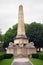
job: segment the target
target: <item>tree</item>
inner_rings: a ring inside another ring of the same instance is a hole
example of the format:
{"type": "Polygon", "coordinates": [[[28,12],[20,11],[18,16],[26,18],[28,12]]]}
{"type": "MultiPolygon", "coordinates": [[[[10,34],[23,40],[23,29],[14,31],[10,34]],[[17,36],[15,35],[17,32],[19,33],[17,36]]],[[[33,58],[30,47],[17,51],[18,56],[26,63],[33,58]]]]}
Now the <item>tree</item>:
{"type": "Polygon", "coordinates": [[[42,24],[33,22],[33,23],[30,24],[29,27],[27,34],[31,42],[32,41],[33,41],[36,48],[39,48],[39,52],[41,47],[43,47],[43,25],[42,24]]]}
{"type": "Polygon", "coordinates": [[[7,47],[9,44],[9,42],[13,42],[15,37],[17,33],[17,24],[15,25],[11,28],[9,28],[9,30],[5,33],[4,38],[4,46],[2,47],[7,47]]]}
{"type": "MultiPolygon", "coordinates": [[[[39,52],[40,50],[40,48],[43,47],[43,24],[38,23],[34,22],[30,24],[25,24],[25,28],[26,34],[29,40],[30,43],[31,41],[34,42],[35,47],[38,48],[39,48],[39,52]]],[[[13,28],[9,28],[9,30],[5,33],[4,38],[4,47],[7,47],[9,43],[9,42],[13,42],[15,37],[16,37],[17,33],[17,24],[15,25],[11,27],[13,28]]]]}
{"type": "Polygon", "coordinates": [[[2,33],[0,28],[0,41],[2,41],[2,33]]]}
{"type": "Polygon", "coordinates": [[[1,28],[0,31],[0,51],[3,51],[3,49],[4,37],[1,31],[1,28]]]}

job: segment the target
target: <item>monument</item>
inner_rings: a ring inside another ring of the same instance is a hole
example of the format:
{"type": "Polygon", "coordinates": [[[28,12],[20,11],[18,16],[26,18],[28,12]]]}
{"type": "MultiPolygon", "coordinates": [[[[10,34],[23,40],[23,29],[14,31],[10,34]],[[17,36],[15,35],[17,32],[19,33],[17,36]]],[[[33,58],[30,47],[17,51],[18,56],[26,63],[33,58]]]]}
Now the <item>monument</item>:
{"type": "Polygon", "coordinates": [[[33,54],[31,53],[36,53],[36,48],[35,50],[34,44],[33,46],[30,42],[29,44],[29,41],[26,35],[25,30],[24,17],[23,10],[23,6],[21,4],[19,7],[18,20],[18,25],[17,34],[14,40],[14,43],[13,44],[9,44],[9,45],[6,52],[9,53],[15,54],[13,55],[16,57],[28,57],[26,56],[33,54]]]}
{"type": "Polygon", "coordinates": [[[18,20],[18,24],[17,35],[14,41],[14,45],[19,44],[19,45],[22,44],[24,45],[28,43],[28,40],[26,36],[25,31],[24,19],[23,10],[23,6],[21,4],[19,7],[18,20]]]}

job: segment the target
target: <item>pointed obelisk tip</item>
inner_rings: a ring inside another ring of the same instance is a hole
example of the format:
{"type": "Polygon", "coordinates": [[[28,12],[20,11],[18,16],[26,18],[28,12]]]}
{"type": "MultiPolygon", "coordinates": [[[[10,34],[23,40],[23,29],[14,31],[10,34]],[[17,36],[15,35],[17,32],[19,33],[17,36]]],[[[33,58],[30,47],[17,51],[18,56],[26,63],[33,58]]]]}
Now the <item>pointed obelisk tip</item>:
{"type": "Polygon", "coordinates": [[[24,5],[19,5],[19,8],[22,8],[23,6],[24,5]]]}
{"type": "Polygon", "coordinates": [[[20,4],[22,5],[18,5],[22,7],[24,5],[20,4]]]}

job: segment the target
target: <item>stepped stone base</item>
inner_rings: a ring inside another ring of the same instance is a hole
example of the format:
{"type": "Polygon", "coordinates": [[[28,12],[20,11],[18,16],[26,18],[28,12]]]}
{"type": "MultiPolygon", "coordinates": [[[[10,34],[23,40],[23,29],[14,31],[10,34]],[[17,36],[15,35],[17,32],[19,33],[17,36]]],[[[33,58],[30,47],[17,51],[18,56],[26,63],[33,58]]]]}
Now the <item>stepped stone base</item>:
{"type": "Polygon", "coordinates": [[[17,35],[14,41],[14,45],[19,44],[27,44],[28,43],[28,39],[27,38],[25,35],[17,35]]]}
{"type": "Polygon", "coordinates": [[[19,58],[23,57],[27,57],[31,55],[32,53],[36,53],[36,48],[32,45],[28,43],[28,44],[24,46],[23,44],[23,46],[17,45],[13,45],[12,47],[8,47],[7,52],[7,53],[11,53],[15,56],[13,57],[21,57],[19,58]]]}

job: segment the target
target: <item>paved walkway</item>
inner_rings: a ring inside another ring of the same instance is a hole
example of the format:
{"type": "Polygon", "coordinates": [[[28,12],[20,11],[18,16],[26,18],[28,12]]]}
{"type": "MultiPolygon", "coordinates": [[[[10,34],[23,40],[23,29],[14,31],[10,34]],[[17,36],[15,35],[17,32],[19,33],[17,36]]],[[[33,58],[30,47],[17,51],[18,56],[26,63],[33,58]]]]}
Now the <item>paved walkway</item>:
{"type": "Polygon", "coordinates": [[[32,64],[29,60],[28,58],[15,58],[12,64],[13,65],[32,65],[32,64]]]}

